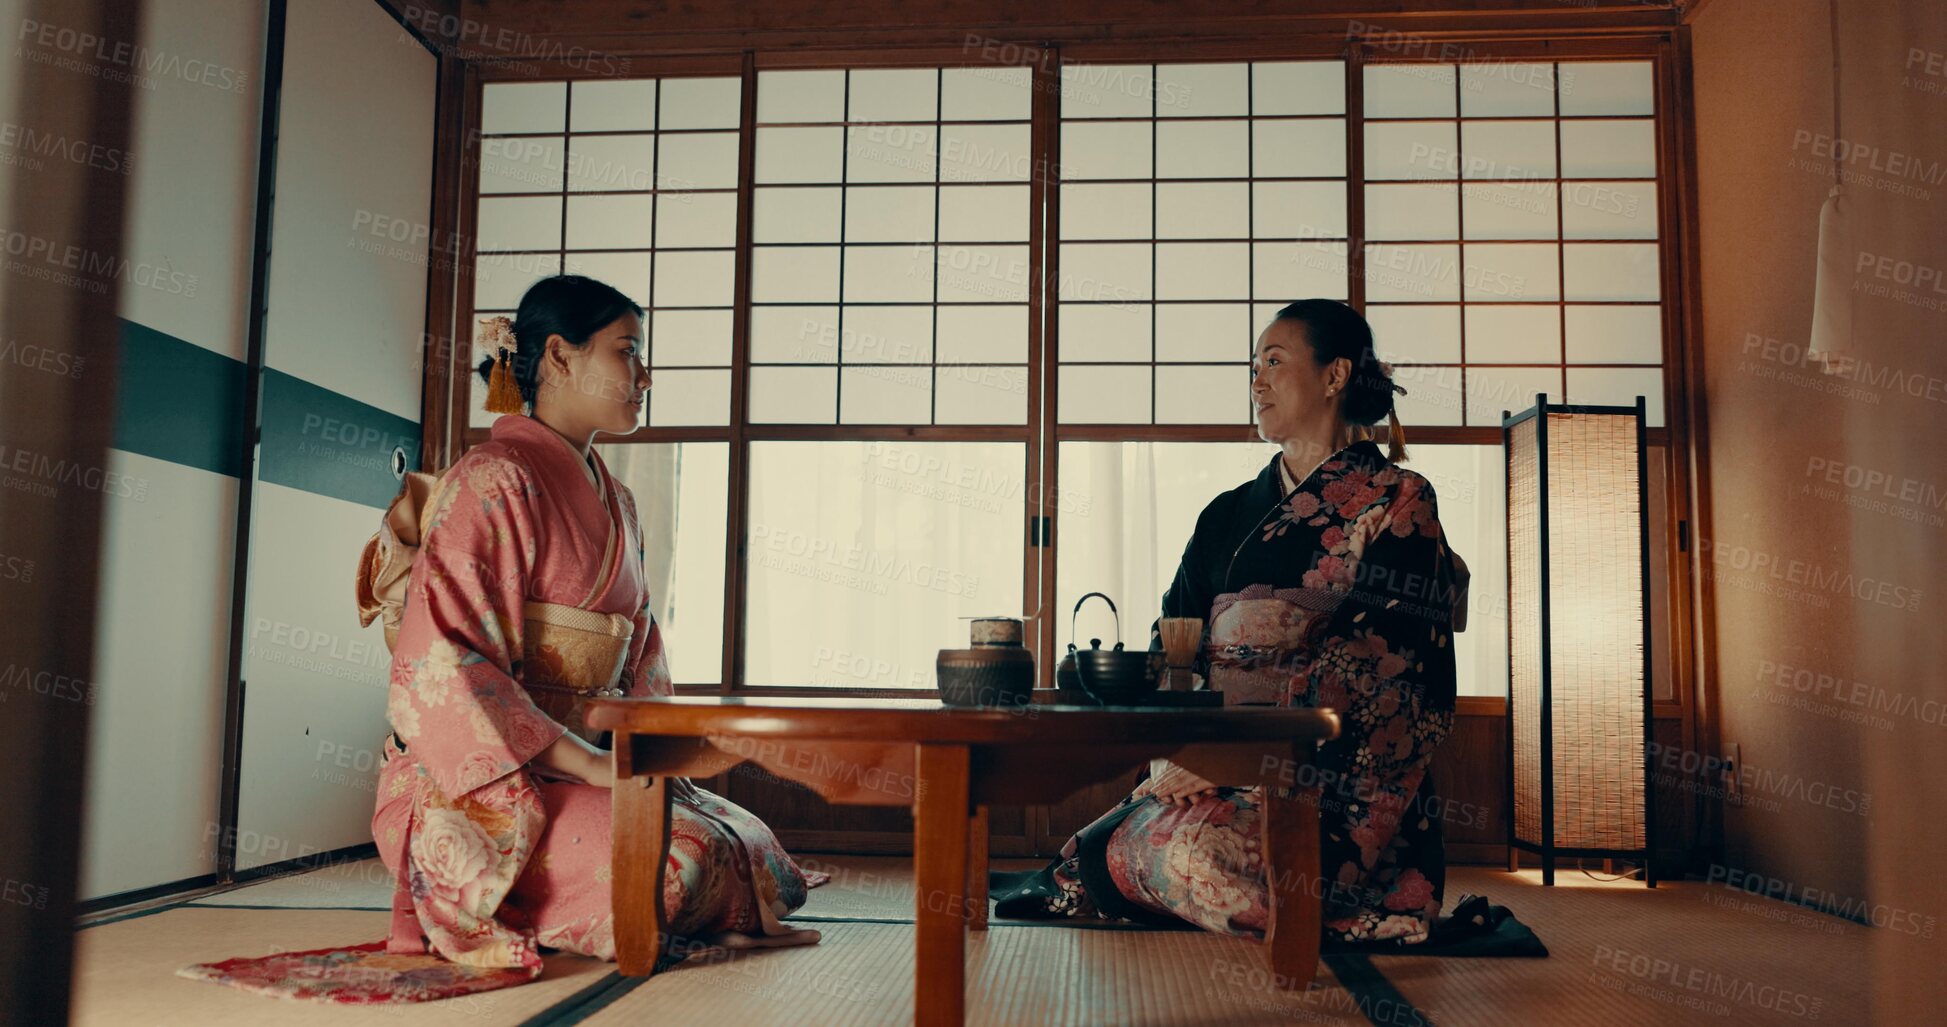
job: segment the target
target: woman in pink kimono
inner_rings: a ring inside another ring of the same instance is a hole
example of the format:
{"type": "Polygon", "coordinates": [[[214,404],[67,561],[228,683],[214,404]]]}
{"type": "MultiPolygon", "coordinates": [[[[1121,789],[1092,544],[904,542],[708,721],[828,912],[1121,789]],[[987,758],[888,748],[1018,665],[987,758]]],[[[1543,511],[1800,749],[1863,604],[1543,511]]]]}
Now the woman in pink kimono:
{"type": "MultiPolygon", "coordinates": [[[[533,640],[533,604],[545,603],[629,637],[607,694],[669,695],[672,683],[642,575],[642,539],[633,498],[590,445],[596,433],[625,434],[637,427],[650,376],[641,360],[641,310],[614,288],[581,276],[556,276],[529,288],[511,325],[512,345],[479,369],[509,405],[531,403],[532,415],[508,414],[493,424],[491,441],[470,449],[447,473],[430,498],[390,672],[387,737],[373,828],[380,854],[396,880],[390,952],[433,952],[467,967],[540,970],[540,946],[612,960],[610,757],[580,720],[585,693],[557,684],[563,653],[533,640]]],[[[805,902],[808,880],[763,822],[720,797],[679,782],[664,899],[672,936],[737,947],[814,942],[817,933],[788,929],[780,920],[805,902]]]]}

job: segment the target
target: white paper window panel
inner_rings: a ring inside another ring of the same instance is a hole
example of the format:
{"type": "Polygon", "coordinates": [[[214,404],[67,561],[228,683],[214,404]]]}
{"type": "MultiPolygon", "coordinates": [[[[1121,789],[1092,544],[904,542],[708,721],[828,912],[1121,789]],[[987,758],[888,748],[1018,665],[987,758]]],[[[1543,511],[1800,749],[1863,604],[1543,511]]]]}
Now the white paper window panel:
{"type": "Polygon", "coordinates": [[[756,149],[753,174],[755,183],[839,183],[844,173],[845,133],[842,127],[787,127],[761,127],[756,130],[756,149]]]}
{"type": "Polygon", "coordinates": [[[1663,358],[1663,311],[1659,305],[1588,305],[1570,304],[1565,309],[1567,336],[1566,354],[1568,363],[1626,363],[1659,364],[1663,358]]]}
{"type": "Polygon", "coordinates": [[[1254,343],[1249,303],[1182,303],[1157,305],[1155,309],[1155,359],[1160,362],[1214,362],[1244,360],[1249,358],[1254,343]]]}
{"type": "Polygon", "coordinates": [[[1028,311],[1024,305],[941,306],[936,309],[936,360],[942,363],[1025,363],[1028,358],[1028,311]]]}
{"type": "Polygon", "coordinates": [[[1375,184],[1366,186],[1366,237],[1373,240],[1446,240],[1459,238],[1459,204],[1456,184],[1449,182],[1417,182],[1397,184],[1375,184]]]}
{"type": "Polygon", "coordinates": [[[1254,242],[1251,278],[1253,297],[1276,299],[1280,304],[1301,298],[1347,299],[1348,294],[1349,263],[1347,244],[1340,241],[1317,242],[1254,242]]]}
{"type": "Polygon", "coordinates": [[[512,133],[561,132],[565,127],[567,87],[565,82],[538,82],[534,83],[487,83],[483,89],[480,131],[484,134],[512,133]]]}
{"type": "Polygon", "coordinates": [[[1460,130],[1461,148],[1460,175],[1468,179],[1552,179],[1556,177],[1556,121],[1463,121],[1460,130]]]}
{"type": "Polygon", "coordinates": [[[1250,113],[1250,80],[1249,65],[1244,63],[1194,64],[1158,64],[1155,69],[1158,117],[1209,117],[1242,116],[1250,113]]]}
{"type": "Polygon", "coordinates": [[[1257,62],[1252,65],[1252,113],[1259,116],[1271,115],[1343,114],[1345,109],[1344,96],[1345,69],[1343,61],[1296,61],[1292,62],[1257,62]]]}
{"type": "Polygon", "coordinates": [[[1367,246],[1365,254],[1366,297],[1369,302],[1452,302],[1460,299],[1461,278],[1458,246],[1454,244],[1416,245],[1374,244],[1367,246]]]}
{"type": "Polygon", "coordinates": [[[1062,124],[1060,174],[1066,180],[1152,178],[1152,122],[1117,122],[1095,123],[1081,122],[1062,124]]]}
{"type": "Polygon", "coordinates": [[[1607,244],[1567,243],[1563,248],[1565,297],[1572,301],[1653,301],[1660,298],[1658,254],[1656,244],[1615,243],[1607,244]]]}
{"type": "Polygon", "coordinates": [[[1249,122],[1241,120],[1227,121],[1207,121],[1159,122],[1156,126],[1157,178],[1185,178],[1248,177],[1250,164],[1249,122]]]}
{"type": "Polygon", "coordinates": [[[1558,235],[1557,208],[1558,196],[1556,183],[1531,180],[1522,182],[1466,182],[1461,185],[1461,207],[1465,238],[1472,240],[1518,240],[1555,239],[1558,235]]]}
{"type": "Polygon", "coordinates": [[[1257,177],[1333,177],[1346,175],[1346,127],[1343,119],[1324,119],[1274,120],[1255,120],[1251,121],[1253,174],[1257,177]]]}
{"type": "Polygon", "coordinates": [[[755,306],[751,308],[750,357],[753,363],[831,363],[836,362],[840,337],[840,312],[837,306],[793,306],[755,306]]]}
{"type": "Polygon", "coordinates": [[[847,189],[845,199],[845,238],[847,242],[901,242],[932,241],[934,230],[934,186],[928,186],[856,187],[847,189]]]}
{"type": "Polygon", "coordinates": [[[752,270],[751,299],[756,303],[836,302],[839,298],[839,251],[837,247],[807,246],[753,246],[752,251],[752,270]]]}
{"type": "Polygon", "coordinates": [[[1645,425],[1649,427],[1664,427],[1664,377],[1661,368],[1604,368],[1570,367],[1567,371],[1567,402],[1577,404],[1625,406],[1634,406],[1636,397],[1640,395],[1645,399],[1645,425]]]}
{"type": "Polygon", "coordinates": [[[1247,182],[1185,183],[1158,183],[1155,196],[1157,237],[1182,239],[1205,238],[1247,238],[1250,234],[1251,196],[1247,182]]]}
{"type": "Polygon", "coordinates": [[[1132,366],[1062,366],[1058,368],[1057,414],[1059,422],[1073,424],[1145,424],[1151,421],[1151,368],[1147,365],[1132,366]]]}
{"type": "Polygon", "coordinates": [[[1151,184],[1146,183],[1062,183],[1060,187],[1060,236],[1065,240],[1116,239],[1147,239],[1153,237],[1151,184]]]}
{"type": "Polygon", "coordinates": [[[854,306],[846,309],[841,337],[842,361],[847,364],[921,364],[933,361],[933,308],[929,306],[854,306]]]}
{"type": "Polygon", "coordinates": [[[802,242],[839,242],[841,238],[842,194],[838,187],[776,187],[753,189],[753,240],[754,244],[802,242]]]}
{"type": "Polygon", "coordinates": [[[1553,305],[1504,305],[1476,304],[1465,309],[1466,359],[1469,364],[1556,364],[1562,361],[1562,317],[1560,308],[1553,305]]]}
{"type": "Polygon", "coordinates": [[[477,310],[515,310],[526,289],[538,279],[560,273],[562,261],[557,253],[532,254],[480,255],[476,259],[473,281],[473,307],[477,310]]]}
{"type": "Polygon", "coordinates": [[[1152,245],[1145,243],[1062,243],[1059,252],[1058,298],[1063,301],[1124,303],[1146,301],[1152,298],[1152,245]]]}
{"type": "Polygon", "coordinates": [[[734,132],[695,132],[660,135],[657,177],[658,188],[673,190],[696,189],[731,189],[738,185],[739,136],[734,132]]]}
{"type": "Polygon", "coordinates": [[[1656,174],[1656,147],[1654,122],[1648,119],[1630,120],[1560,121],[1562,173],[1564,177],[1653,178],[1656,174]]]}
{"type": "Polygon", "coordinates": [[[1027,409],[1027,372],[1024,366],[943,366],[935,369],[934,420],[940,424],[1025,424],[1027,409]]]}
{"type": "Polygon", "coordinates": [[[562,210],[559,196],[536,197],[482,198],[478,206],[478,249],[483,251],[560,249],[562,210]]]}
{"type": "Polygon", "coordinates": [[[1375,348],[1381,359],[1391,363],[1457,363],[1461,360],[1460,307],[1444,305],[1374,305],[1367,305],[1365,315],[1374,332],[1375,348]]]}
{"type": "Polygon", "coordinates": [[[1159,243],[1156,248],[1156,295],[1159,300],[1249,300],[1251,254],[1249,244],[1239,243],[1159,243]]]}
{"type": "Polygon", "coordinates": [[[846,182],[934,182],[939,142],[938,129],[932,125],[882,124],[852,125],[845,129],[847,150],[844,172],[846,182]]]}
{"type": "Polygon", "coordinates": [[[1155,86],[1152,65],[1063,64],[1060,70],[1061,118],[1069,119],[1151,116],[1155,105],[1155,86]]]}
{"type": "Polygon", "coordinates": [[[880,366],[858,367],[846,365],[840,367],[840,422],[848,424],[926,424],[931,422],[933,371],[932,367],[880,366]]]}
{"type": "Polygon", "coordinates": [[[986,120],[1027,120],[1031,115],[1031,100],[1033,93],[1032,69],[1025,67],[973,67],[944,69],[941,85],[941,118],[948,120],[963,121],[986,120]]]}
{"type": "MultiPolygon", "coordinates": [[[[629,195],[580,195],[567,197],[567,220],[566,249],[582,249],[648,248],[654,238],[656,196],[643,194],[629,195]]],[[[483,212],[487,201],[482,200],[483,212]]]]}
{"type": "Polygon", "coordinates": [[[761,123],[805,122],[839,122],[845,120],[845,93],[846,71],[842,69],[796,70],[760,71],[757,77],[757,121],[761,123]]]}
{"type": "Polygon", "coordinates": [[[623,293],[639,305],[648,306],[652,295],[653,274],[652,269],[652,254],[647,252],[602,253],[570,253],[567,257],[570,273],[583,275],[607,283],[623,293]]]}
{"type": "Polygon", "coordinates": [[[1534,406],[1536,394],[1546,393],[1551,403],[1562,400],[1562,372],[1555,368],[1533,368],[1469,366],[1465,368],[1467,425],[1500,427],[1504,411],[1518,413],[1534,406]]]}
{"type": "Polygon", "coordinates": [[[1032,163],[1030,126],[1023,124],[945,124],[939,131],[939,179],[943,182],[1026,182],[1030,178],[1032,163]]]}
{"type": "Polygon", "coordinates": [[[849,75],[850,104],[845,119],[856,122],[894,122],[935,121],[939,113],[939,70],[931,68],[855,69],[849,75]]]}
{"type": "Polygon", "coordinates": [[[1149,362],[1152,358],[1152,307],[1148,304],[1120,304],[1063,303],[1058,308],[1058,336],[1059,358],[1061,362],[1149,362]]]}
{"type": "Polygon", "coordinates": [[[660,247],[734,247],[736,242],[736,213],[737,193],[664,193],[657,197],[658,210],[656,244],[660,247]]]}
{"type": "Polygon", "coordinates": [[[648,407],[649,424],[653,426],[719,426],[729,424],[731,372],[727,369],[674,369],[655,372],[648,407]]]}
{"type": "Polygon", "coordinates": [[[732,76],[695,78],[665,78],[660,81],[659,129],[737,129],[741,121],[741,78],[732,76]]]}
{"type": "Polygon", "coordinates": [[[1014,241],[1025,242],[1029,235],[1029,186],[1000,185],[996,186],[948,186],[940,188],[937,201],[939,207],[938,236],[941,241],[999,242],[1014,241]]]}
{"type": "Polygon", "coordinates": [[[900,245],[846,246],[844,252],[843,300],[848,303],[869,302],[927,302],[933,299],[934,248],[929,245],[900,245]]]}
{"type": "Polygon", "coordinates": [[[1156,404],[1155,421],[1160,424],[1242,424],[1251,421],[1249,397],[1250,380],[1248,364],[1158,366],[1155,371],[1156,404]]]}
{"type": "Polygon", "coordinates": [[[1395,411],[1410,436],[1413,426],[1451,426],[1463,424],[1465,414],[1462,401],[1463,369],[1455,366],[1395,366],[1394,382],[1407,390],[1406,394],[1395,394],[1395,411]]]}
{"type": "Polygon", "coordinates": [[[1460,65],[1459,90],[1462,117],[1481,117],[1549,116],[1554,113],[1555,67],[1552,63],[1497,62],[1488,64],[1460,65]]]}
{"type": "Polygon", "coordinates": [[[1562,183],[1563,239],[1655,239],[1658,234],[1658,216],[1655,181],[1575,181],[1562,183]]]}
{"type": "Polygon", "coordinates": [[[591,79],[572,82],[571,129],[576,132],[616,131],[647,131],[655,128],[657,81],[652,79],[591,79]]]}
{"type": "Polygon", "coordinates": [[[1344,181],[1252,182],[1254,198],[1252,205],[1253,235],[1259,238],[1315,238],[1342,239],[1347,236],[1347,187],[1344,181]]]}
{"type": "Polygon", "coordinates": [[[709,251],[658,252],[655,256],[655,298],[657,307],[728,307],[734,302],[735,251],[709,251]]]}
{"type": "Polygon", "coordinates": [[[651,313],[649,353],[653,367],[686,366],[728,366],[731,362],[732,311],[727,310],[656,310],[651,313]]]}
{"type": "Polygon", "coordinates": [[[648,191],[656,185],[655,153],[657,136],[645,135],[577,136],[570,138],[566,188],[572,192],[599,191],[648,191]]]}
{"type": "Polygon", "coordinates": [[[937,247],[936,298],[941,303],[1025,303],[1028,299],[1030,272],[1028,247],[1019,245],[984,245],[942,244],[937,247]]]}
{"type": "Polygon", "coordinates": [[[778,367],[754,366],[750,368],[749,391],[749,419],[751,423],[796,423],[835,424],[837,411],[837,367],[778,367]]]}
{"type": "Polygon", "coordinates": [[[562,137],[485,137],[480,140],[480,167],[479,190],[482,194],[525,192],[557,192],[563,189],[566,164],[565,143],[562,137]]]}
{"type": "Polygon", "coordinates": [[[1450,117],[1455,115],[1456,74],[1455,65],[1437,64],[1366,65],[1363,85],[1365,116],[1371,118],[1450,117]]]}
{"type": "Polygon", "coordinates": [[[1402,122],[1398,123],[1370,123],[1365,128],[1365,175],[1368,181],[1398,180],[1450,180],[1459,177],[1461,162],[1454,122],[1402,122]]]}
{"type": "Polygon", "coordinates": [[[1590,62],[1564,63],[1559,66],[1557,91],[1560,99],[1560,113],[1564,116],[1647,115],[1654,113],[1654,89],[1650,61],[1628,61],[1624,62],[1590,62]]]}
{"type": "Polygon", "coordinates": [[[1558,250],[1556,244],[1510,243],[1467,244],[1463,252],[1464,298],[1470,302],[1521,301],[1552,301],[1560,299],[1561,272],[1558,250]]]}

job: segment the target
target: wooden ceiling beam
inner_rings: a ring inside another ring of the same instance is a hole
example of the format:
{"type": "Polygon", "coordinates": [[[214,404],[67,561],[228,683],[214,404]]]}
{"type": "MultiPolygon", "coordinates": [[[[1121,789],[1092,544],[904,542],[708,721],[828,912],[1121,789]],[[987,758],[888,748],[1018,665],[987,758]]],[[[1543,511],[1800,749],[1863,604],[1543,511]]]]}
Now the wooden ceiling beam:
{"type": "Polygon", "coordinates": [[[1342,0],[1240,0],[1221,11],[1130,0],[938,0],[924,7],[884,0],[777,0],[765,3],[675,3],[668,0],[457,0],[459,43],[477,55],[546,60],[552,54],[600,53],[621,56],[898,47],[967,50],[1008,43],[1088,43],[1322,37],[1404,33],[1436,38],[1517,36],[1542,33],[1639,34],[1665,31],[1676,25],[1685,5],[1679,0],[1395,0],[1383,3],[1342,0]]]}

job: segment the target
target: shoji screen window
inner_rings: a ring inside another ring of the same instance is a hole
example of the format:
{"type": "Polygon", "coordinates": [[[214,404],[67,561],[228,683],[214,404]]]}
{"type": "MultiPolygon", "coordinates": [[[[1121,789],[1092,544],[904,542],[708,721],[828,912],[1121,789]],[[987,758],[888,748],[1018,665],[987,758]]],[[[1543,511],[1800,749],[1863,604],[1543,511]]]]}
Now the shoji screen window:
{"type": "Polygon", "coordinates": [[[1342,61],[1064,66],[1061,71],[1058,284],[1058,421],[1063,424],[1171,424],[1248,425],[1248,366],[1256,333],[1280,305],[1303,296],[1348,298],[1346,128],[1342,61]]]}
{"type": "Polygon", "coordinates": [[[1027,68],[766,70],[758,76],[752,260],[749,408],[751,424],[1026,425],[1028,343],[1030,125],[1030,72],[1027,68]]]}
{"type": "Polygon", "coordinates": [[[1364,70],[1365,300],[1381,355],[1400,368],[1399,380],[1411,390],[1398,404],[1405,424],[1499,426],[1502,411],[1526,409],[1538,392],[1573,403],[1629,405],[1638,393],[1648,397],[1650,426],[1663,425],[1662,329],[1653,79],[1649,61],[1624,62],[1369,65],[1364,70]]]}
{"type": "MultiPolygon", "coordinates": [[[[472,284],[476,319],[513,312],[526,288],[538,278],[564,271],[595,277],[614,286],[646,308],[646,352],[655,381],[644,412],[649,426],[728,426],[730,406],[732,313],[737,219],[740,80],[734,77],[485,84],[481,118],[477,255],[472,284]]],[[[484,388],[473,387],[471,425],[485,427],[484,388]]]]}

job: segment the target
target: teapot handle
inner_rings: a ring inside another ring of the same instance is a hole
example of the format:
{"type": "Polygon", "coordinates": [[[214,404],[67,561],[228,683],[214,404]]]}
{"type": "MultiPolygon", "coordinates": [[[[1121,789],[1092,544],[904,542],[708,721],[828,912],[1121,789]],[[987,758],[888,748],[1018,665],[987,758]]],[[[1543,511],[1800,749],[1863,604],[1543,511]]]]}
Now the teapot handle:
{"type": "Polygon", "coordinates": [[[1089,598],[1100,598],[1107,604],[1114,618],[1116,629],[1116,637],[1118,648],[1122,643],[1119,620],[1119,612],[1112,600],[1105,594],[1098,592],[1090,592],[1080,598],[1071,614],[1071,636],[1070,649],[1075,650],[1075,628],[1079,611],[1089,598]]]}

